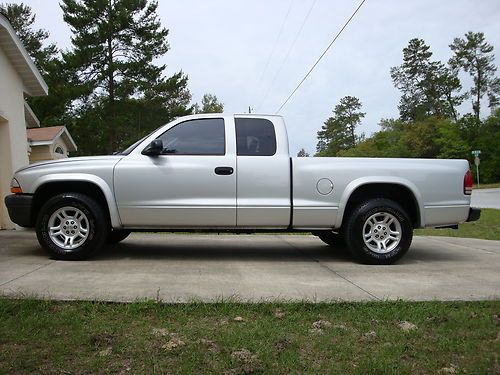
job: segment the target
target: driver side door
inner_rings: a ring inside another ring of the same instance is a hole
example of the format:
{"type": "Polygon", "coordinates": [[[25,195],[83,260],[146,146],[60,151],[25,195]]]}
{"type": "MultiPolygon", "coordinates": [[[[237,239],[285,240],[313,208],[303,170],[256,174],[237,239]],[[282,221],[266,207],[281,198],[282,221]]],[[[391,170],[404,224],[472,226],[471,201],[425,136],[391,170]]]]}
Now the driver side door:
{"type": "Polygon", "coordinates": [[[157,138],[162,140],[164,149],[161,155],[151,156],[134,153],[123,158],[116,166],[114,175],[115,193],[120,216],[123,225],[132,228],[188,228],[219,227],[224,228],[236,226],[236,156],[234,142],[230,142],[234,137],[234,125],[230,119],[209,117],[184,121],[170,128],[157,138]]]}

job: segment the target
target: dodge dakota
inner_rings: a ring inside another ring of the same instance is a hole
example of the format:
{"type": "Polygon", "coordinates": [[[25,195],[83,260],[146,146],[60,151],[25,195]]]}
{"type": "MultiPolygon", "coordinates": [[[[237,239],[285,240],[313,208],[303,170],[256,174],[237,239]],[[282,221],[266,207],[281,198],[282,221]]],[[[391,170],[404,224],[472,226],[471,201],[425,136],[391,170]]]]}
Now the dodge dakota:
{"type": "Polygon", "coordinates": [[[271,231],[309,231],[331,246],[346,246],[358,261],[373,264],[390,264],[401,258],[409,250],[414,228],[433,227],[457,227],[458,223],[477,220],[481,214],[479,209],[470,207],[472,179],[467,160],[390,159],[374,158],[290,157],[286,127],[281,116],[245,114],[200,114],[179,118],[158,129],[120,153],[112,156],[76,157],[32,164],[16,171],[11,182],[11,193],[5,200],[11,220],[22,227],[35,227],[39,243],[53,258],[67,260],[88,258],[106,243],[116,243],[126,238],[131,231],[179,231],[200,230],[241,233],[271,231]]]}

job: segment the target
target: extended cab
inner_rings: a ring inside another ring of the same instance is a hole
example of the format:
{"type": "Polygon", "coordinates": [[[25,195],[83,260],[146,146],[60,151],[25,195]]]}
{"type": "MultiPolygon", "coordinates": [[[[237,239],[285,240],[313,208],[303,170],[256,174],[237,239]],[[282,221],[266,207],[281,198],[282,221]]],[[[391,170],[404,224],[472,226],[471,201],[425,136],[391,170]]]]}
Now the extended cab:
{"type": "Polygon", "coordinates": [[[38,241],[56,259],[83,259],[96,251],[106,243],[120,242],[132,231],[154,231],[199,230],[244,232],[267,231],[311,231],[325,242],[334,246],[345,242],[355,257],[365,263],[388,264],[400,259],[409,249],[414,228],[431,227],[453,227],[462,222],[478,220],[480,209],[470,208],[472,180],[467,160],[386,159],[368,158],[290,158],[286,127],[281,116],[244,114],[239,115],[203,114],[179,118],[155,131],[119,154],[111,156],[79,157],[33,164],[17,171],[12,181],[12,193],[5,200],[12,221],[23,227],[36,227],[38,241]]]}

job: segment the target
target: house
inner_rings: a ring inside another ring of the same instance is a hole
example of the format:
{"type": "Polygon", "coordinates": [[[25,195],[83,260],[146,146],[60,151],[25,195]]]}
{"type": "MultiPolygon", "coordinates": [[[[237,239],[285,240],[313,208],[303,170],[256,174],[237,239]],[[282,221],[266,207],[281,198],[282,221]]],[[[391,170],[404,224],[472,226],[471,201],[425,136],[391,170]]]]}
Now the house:
{"type": "Polygon", "coordinates": [[[27,130],[27,136],[29,145],[31,148],[29,155],[29,160],[30,164],[36,162],[64,158],[68,157],[69,152],[75,152],[77,147],[70,134],[65,126],[51,126],[53,127],[32,128],[27,130]]]}
{"type": "Polygon", "coordinates": [[[5,16],[0,13],[0,197],[1,201],[0,208],[0,229],[13,228],[13,224],[10,220],[5,206],[3,202],[6,195],[10,194],[10,182],[14,171],[29,163],[28,154],[29,146],[27,140],[27,128],[39,126],[39,122],[31,109],[25,101],[27,97],[48,95],[47,85],[5,16]]]}

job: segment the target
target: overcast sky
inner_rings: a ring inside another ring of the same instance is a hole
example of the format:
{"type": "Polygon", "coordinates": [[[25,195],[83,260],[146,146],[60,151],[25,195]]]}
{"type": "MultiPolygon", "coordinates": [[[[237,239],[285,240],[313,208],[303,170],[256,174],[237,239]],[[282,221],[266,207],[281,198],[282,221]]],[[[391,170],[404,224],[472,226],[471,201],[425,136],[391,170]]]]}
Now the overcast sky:
{"type": "MultiPolygon", "coordinates": [[[[181,70],[189,76],[189,88],[195,101],[200,101],[203,93],[215,93],[224,104],[226,113],[247,113],[249,105],[259,113],[274,113],[310,68],[361,1],[359,0],[257,0],[248,1],[226,0],[159,0],[159,15],[163,25],[170,30],[168,39],[171,49],[161,61],[167,64],[167,75],[181,70]]],[[[366,115],[358,131],[368,134],[378,130],[378,123],[381,118],[397,117],[398,91],[393,88],[389,72],[390,67],[402,64],[402,50],[413,37],[423,38],[431,47],[435,59],[447,61],[451,54],[448,46],[455,37],[462,36],[466,31],[484,32],[489,43],[495,47],[496,57],[500,46],[500,0],[407,0],[367,0],[356,16],[317,67],[280,113],[284,116],[288,126],[291,150],[295,154],[302,146],[311,154],[315,152],[316,134],[342,96],[351,95],[360,98],[366,115]]],[[[57,0],[24,0],[33,10],[37,16],[36,26],[49,30],[51,39],[61,50],[71,47],[70,32],[62,18],[62,13],[57,0]]]]}

